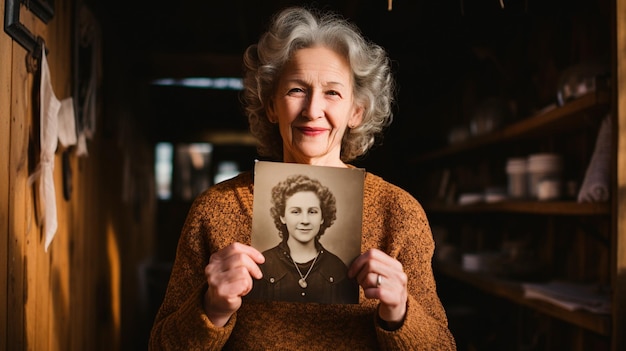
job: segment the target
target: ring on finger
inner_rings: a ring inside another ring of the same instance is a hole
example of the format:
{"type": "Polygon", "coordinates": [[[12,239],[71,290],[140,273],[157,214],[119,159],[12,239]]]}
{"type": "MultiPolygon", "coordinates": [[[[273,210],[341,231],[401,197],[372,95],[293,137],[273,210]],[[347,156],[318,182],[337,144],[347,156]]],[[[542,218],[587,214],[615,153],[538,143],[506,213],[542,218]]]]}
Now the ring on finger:
{"type": "Polygon", "coordinates": [[[377,287],[381,286],[383,279],[383,278],[379,273],[376,280],[376,285],[377,287]]]}

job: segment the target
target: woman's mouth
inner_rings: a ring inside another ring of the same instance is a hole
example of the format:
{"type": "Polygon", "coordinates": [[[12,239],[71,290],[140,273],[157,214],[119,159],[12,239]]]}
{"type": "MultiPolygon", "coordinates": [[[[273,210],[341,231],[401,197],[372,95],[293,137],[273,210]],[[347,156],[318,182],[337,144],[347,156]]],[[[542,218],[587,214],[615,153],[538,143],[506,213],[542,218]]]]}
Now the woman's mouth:
{"type": "Polygon", "coordinates": [[[327,130],[324,128],[320,128],[302,127],[297,127],[296,129],[300,131],[303,134],[309,136],[315,136],[323,133],[327,130]]]}

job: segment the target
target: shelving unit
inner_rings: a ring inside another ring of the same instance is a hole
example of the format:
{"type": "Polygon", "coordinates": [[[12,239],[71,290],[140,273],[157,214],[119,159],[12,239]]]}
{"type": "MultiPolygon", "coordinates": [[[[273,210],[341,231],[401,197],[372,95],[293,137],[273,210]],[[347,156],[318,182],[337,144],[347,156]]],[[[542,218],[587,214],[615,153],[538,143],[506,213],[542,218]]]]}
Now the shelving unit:
{"type": "MultiPolygon", "coordinates": [[[[612,224],[616,212],[614,203],[579,203],[574,200],[542,201],[530,200],[503,200],[498,202],[461,205],[440,199],[423,199],[424,208],[435,226],[443,225],[458,230],[463,227],[464,237],[461,241],[468,242],[466,224],[473,229],[501,221],[504,216],[509,219],[521,216],[537,229],[534,235],[548,238],[540,249],[542,257],[554,265],[559,265],[556,261],[564,256],[550,252],[556,250],[556,237],[560,235],[572,238],[596,235],[584,233],[591,227],[597,225],[596,232],[603,232],[599,236],[603,253],[597,260],[605,259],[612,268],[615,264],[616,251],[611,243],[617,234],[612,224]],[[591,222],[584,228],[579,228],[581,233],[559,234],[559,224],[565,223],[570,227],[576,227],[577,221],[591,222]]],[[[407,163],[423,172],[444,167],[452,170],[467,155],[478,154],[486,158],[502,145],[523,143],[527,140],[567,133],[595,124],[608,114],[611,104],[609,91],[599,91],[587,94],[562,106],[555,106],[485,135],[412,157],[407,163]]],[[[543,301],[525,298],[521,280],[514,280],[488,273],[467,271],[462,268],[461,261],[434,262],[436,274],[473,287],[488,295],[501,298],[550,318],[564,322],[574,328],[570,338],[584,340],[586,336],[580,335],[590,333],[607,345],[616,345],[618,341],[614,333],[614,321],[618,316],[592,313],[584,311],[571,311],[543,301]]],[[[571,255],[582,254],[581,263],[572,264],[583,272],[579,275],[588,278],[597,267],[590,268],[583,265],[593,265],[593,253],[585,253],[584,243],[579,245],[584,247],[574,249],[571,255]]],[[[598,279],[608,279],[610,284],[615,284],[617,279],[610,271],[598,274],[598,279]]],[[[476,235],[477,241],[485,241],[485,233],[476,235]]],[[[449,237],[462,234],[450,232],[449,237]]]]}

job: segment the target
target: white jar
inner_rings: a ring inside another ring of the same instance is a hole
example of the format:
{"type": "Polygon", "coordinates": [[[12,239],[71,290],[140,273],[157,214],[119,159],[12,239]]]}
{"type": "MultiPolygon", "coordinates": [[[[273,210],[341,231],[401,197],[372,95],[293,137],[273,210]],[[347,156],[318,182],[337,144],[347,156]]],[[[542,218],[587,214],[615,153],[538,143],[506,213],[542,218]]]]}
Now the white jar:
{"type": "Polygon", "coordinates": [[[515,199],[519,199],[526,198],[528,194],[527,189],[528,180],[527,179],[527,162],[526,158],[520,158],[508,158],[506,166],[506,171],[508,178],[508,193],[509,197],[515,199]]]}
{"type": "Polygon", "coordinates": [[[530,155],[527,162],[528,184],[528,190],[531,198],[543,200],[550,200],[559,198],[562,195],[560,190],[562,181],[563,161],[560,155],[552,153],[539,153],[530,155]]]}
{"type": "Polygon", "coordinates": [[[562,185],[560,181],[556,179],[544,179],[539,182],[537,189],[537,196],[538,200],[552,200],[560,198],[562,191],[561,192],[562,185]]]}

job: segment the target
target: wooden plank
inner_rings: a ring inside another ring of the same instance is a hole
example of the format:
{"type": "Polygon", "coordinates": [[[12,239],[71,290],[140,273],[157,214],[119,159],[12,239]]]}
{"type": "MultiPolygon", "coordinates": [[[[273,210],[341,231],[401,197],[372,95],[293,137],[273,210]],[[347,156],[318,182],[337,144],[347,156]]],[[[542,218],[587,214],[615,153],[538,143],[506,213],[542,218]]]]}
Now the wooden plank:
{"type": "MultiPolygon", "coordinates": [[[[0,267],[9,267],[8,257],[9,235],[9,217],[9,171],[10,129],[11,103],[11,91],[12,39],[5,33],[1,33],[0,38],[0,79],[0,233],[3,237],[0,241],[0,267]]],[[[5,269],[0,269],[0,350],[8,350],[7,328],[8,318],[8,271],[5,269]]],[[[0,5],[0,13],[4,14],[5,2],[1,0],[0,5]]],[[[4,29],[4,16],[1,16],[0,21],[4,29]]]]}
{"type": "Polygon", "coordinates": [[[68,210],[75,214],[69,234],[71,242],[75,252],[69,257],[74,279],[83,283],[70,285],[70,294],[72,302],[82,308],[70,308],[70,326],[72,330],[80,329],[82,324],[84,329],[82,333],[72,333],[70,349],[75,350],[85,349],[90,346],[88,340],[94,340],[91,328],[85,325],[87,321],[96,321],[96,316],[92,313],[95,304],[89,304],[90,297],[95,295],[96,291],[89,289],[93,284],[94,277],[98,277],[96,267],[89,263],[88,259],[94,256],[92,248],[86,247],[84,243],[94,236],[99,234],[90,231],[88,225],[91,218],[87,218],[88,209],[83,205],[89,198],[92,203],[98,203],[97,199],[90,196],[88,189],[84,186],[85,180],[90,178],[93,174],[85,173],[85,164],[88,159],[76,159],[72,162],[74,173],[73,196],[68,210]],[[92,271],[92,276],[86,273],[92,271]]]}
{"type": "Polygon", "coordinates": [[[467,272],[463,270],[458,266],[449,264],[441,264],[436,266],[436,271],[459,280],[476,287],[490,294],[501,297],[543,313],[602,335],[609,335],[611,328],[611,323],[609,315],[597,314],[584,311],[569,311],[547,302],[524,297],[523,288],[519,282],[502,280],[486,274],[467,272]]]}
{"type": "MultiPolygon", "coordinates": [[[[74,219],[73,213],[69,209],[69,205],[63,195],[63,177],[62,160],[63,148],[60,143],[56,153],[54,177],[55,181],[58,227],[55,237],[50,247],[45,263],[47,270],[42,266],[41,274],[49,273],[49,289],[41,295],[41,302],[47,302],[48,312],[47,325],[42,327],[49,329],[50,350],[70,350],[71,340],[73,333],[77,334],[84,333],[84,329],[93,327],[83,319],[78,321],[75,330],[71,326],[70,308],[83,308],[82,300],[71,294],[70,289],[72,283],[82,286],[85,282],[77,276],[75,281],[69,282],[75,268],[70,264],[71,246],[69,235],[71,224],[74,219]]],[[[72,66],[66,63],[72,62],[72,20],[71,16],[72,6],[66,6],[71,2],[64,0],[62,6],[57,6],[55,12],[55,21],[48,26],[46,41],[51,48],[48,58],[51,73],[52,85],[58,100],[71,96],[72,80],[72,66]]],[[[38,251],[43,254],[43,247],[38,251]]]]}
{"type": "MultiPolygon", "coordinates": [[[[599,91],[586,94],[559,107],[539,112],[520,121],[489,133],[482,136],[473,137],[464,142],[450,145],[446,147],[423,154],[409,161],[410,164],[430,161],[465,154],[469,151],[501,143],[509,143],[522,139],[548,135],[555,130],[566,128],[573,128],[583,126],[588,116],[587,112],[595,110],[608,108],[609,94],[603,91],[599,91]]],[[[596,118],[600,118],[604,114],[596,114],[596,118]]]]}
{"type": "MultiPolygon", "coordinates": [[[[107,310],[109,306],[104,306],[108,301],[100,299],[104,289],[104,285],[98,283],[103,279],[102,264],[99,259],[104,253],[106,247],[104,243],[108,216],[100,217],[106,210],[101,207],[101,199],[98,195],[99,181],[104,179],[96,168],[98,156],[90,143],[89,157],[84,158],[73,158],[72,164],[73,168],[74,190],[69,208],[73,217],[69,239],[74,251],[69,257],[72,269],[72,283],[70,287],[70,295],[72,303],[70,310],[70,328],[73,332],[70,336],[70,349],[79,350],[91,348],[95,345],[108,345],[112,347],[111,340],[98,340],[97,336],[102,328],[100,317],[98,311],[107,310]]],[[[109,183],[104,191],[110,191],[109,183]]]]}
{"type": "Polygon", "coordinates": [[[615,25],[615,50],[614,59],[617,79],[614,84],[617,88],[615,100],[617,105],[614,110],[617,114],[617,156],[617,176],[616,222],[612,247],[614,247],[615,257],[613,293],[614,297],[613,304],[613,351],[626,349],[626,309],[626,20],[626,0],[616,0],[616,9],[612,20],[615,25]]]}
{"type": "Polygon", "coordinates": [[[14,42],[12,46],[12,64],[10,132],[11,146],[9,152],[9,198],[8,202],[9,210],[9,228],[8,263],[7,267],[8,275],[8,304],[7,309],[10,321],[7,330],[7,342],[11,349],[19,350],[26,349],[25,316],[24,306],[28,298],[25,286],[25,278],[27,261],[24,256],[25,236],[31,229],[31,236],[36,235],[36,229],[28,227],[26,218],[34,218],[35,213],[29,205],[28,197],[28,144],[30,103],[31,101],[28,88],[32,86],[32,77],[27,72],[25,66],[26,51],[18,44],[14,42]]]}
{"type": "MultiPolygon", "coordinates": [[[[38,113],[34,117],[34,94],[39,94],[33,90],[38,73],[27,71],[24,57],[20,60],[14,57],[14,62],[22,64],[14,66],[14,75],[21,74],[25,75],[22,86],[13,93],[24,94],[22,103],[16,103],[13,108],[20,112],[14,116],[21,124],[20,128],[13,134],[13,138],[23,138],[24,142],[18,149],[21,155],[17,158],[24,167],[16,169],[19,189],[16,193],[16,203],[21,204],[15,209],[24,211],[14,217],[16,230],[15,234],[20,240],[21,258],[24,262],[22,287],[24,298],[23,308],[24,320],[23,324],[25,344],[27,348],[40,349],[48,349],[47,329],[40,325],[47,316],[47,310],[41,302],[41,289],[48,290],[47,277],[40,274],[40,265],[38,247],[40,247],[41,233],[38,223],[36,206],[39,200],[38,194],[34,195],[39,184],[35,182],[34,186],[28,183],[28,178],[33,172],[36,165],[31,157],[39,158],[39,129],[34,127],[39,125],[38,113]]],[[[21,6],[20,21],[34,35],[41,35],[41,27],[37,23],[41,21],[23,6],[21,6]]],[[[15,50],[22,53],[26,57],[26,51],[15,50]]]]}
{"type": "Polygon", "coordinates": [[[572,201],[503,201],[492,203],[481,203],[466,205],[460,205],[456,204],[450,205],[438,203],[425,204],[425,208],[427,212],[438,213],[436,212],[447,213],[516,213],[539,214],[552,215],[575,216],[606,216],[610,214],[610,205],[607,203],[580,203],[572,201]]]}

